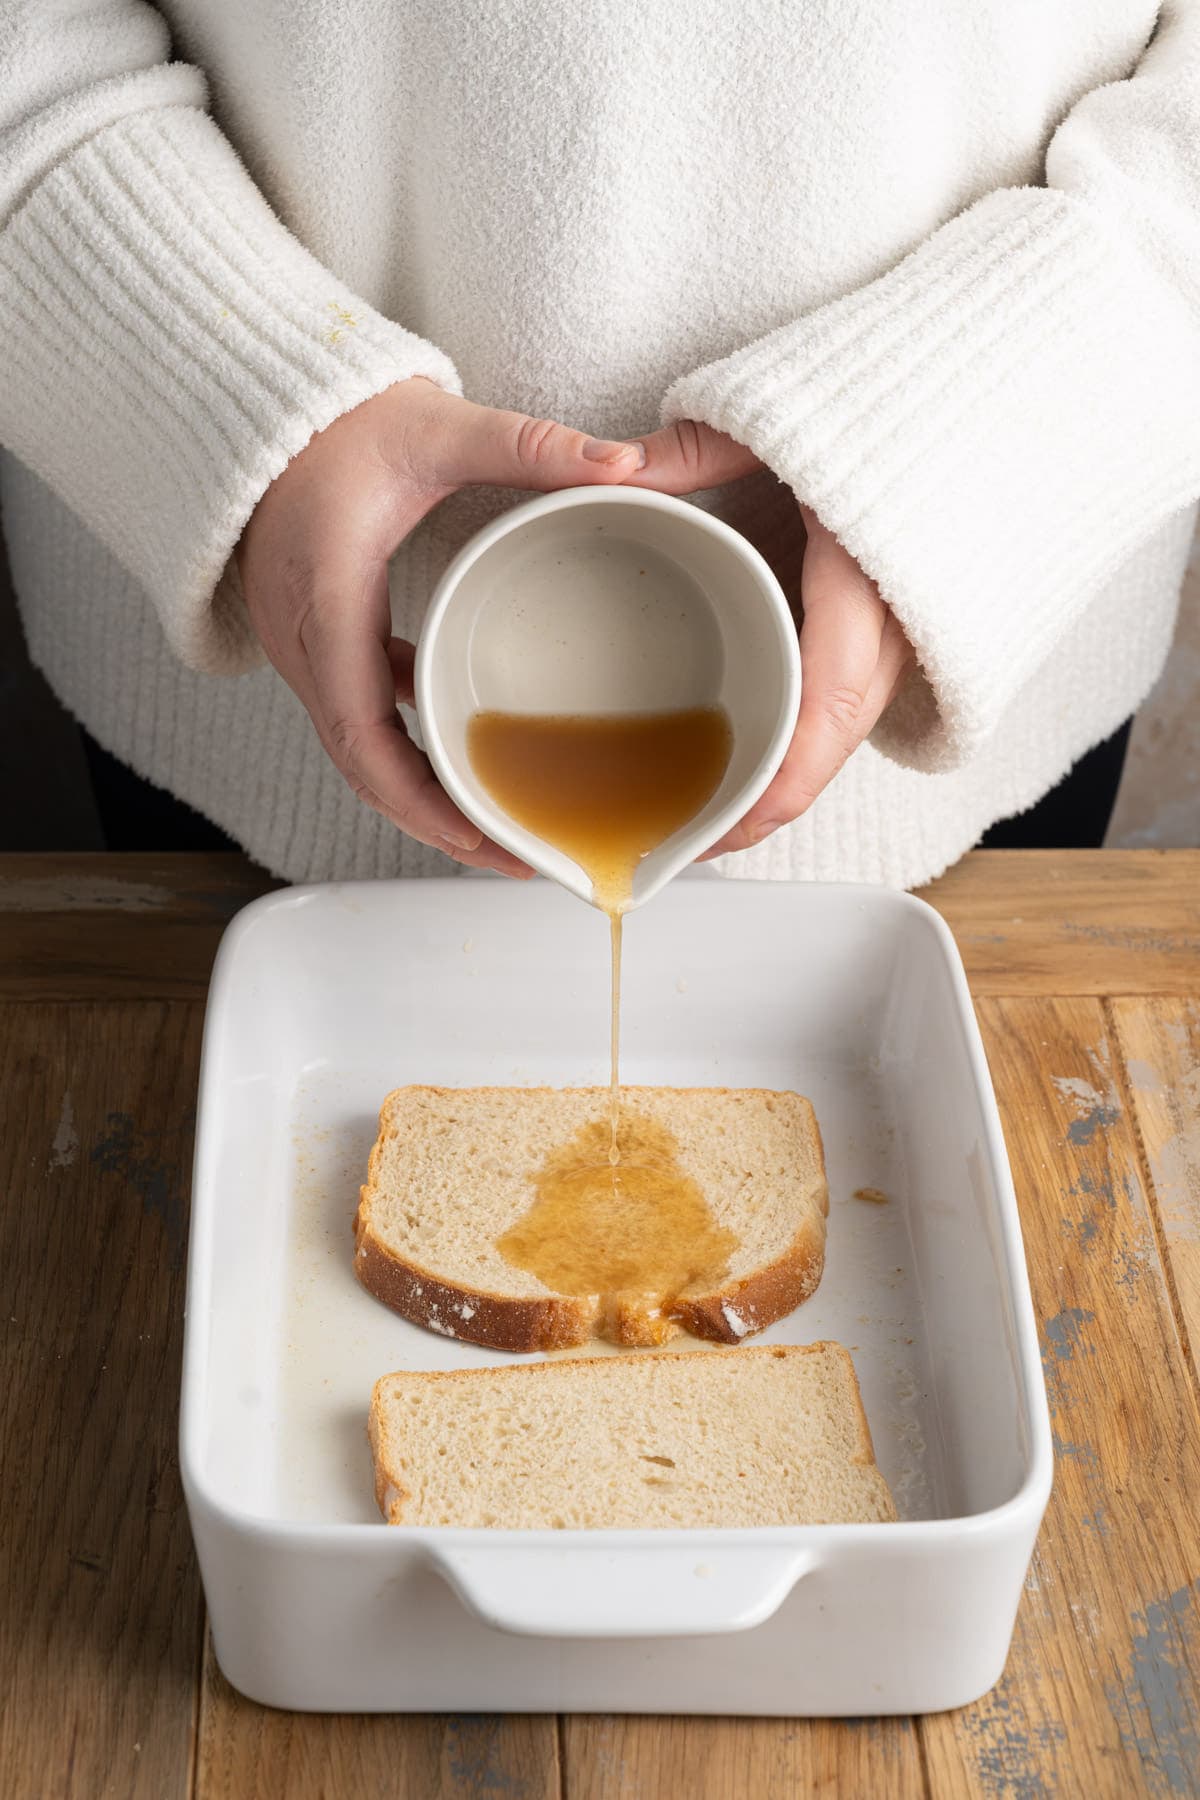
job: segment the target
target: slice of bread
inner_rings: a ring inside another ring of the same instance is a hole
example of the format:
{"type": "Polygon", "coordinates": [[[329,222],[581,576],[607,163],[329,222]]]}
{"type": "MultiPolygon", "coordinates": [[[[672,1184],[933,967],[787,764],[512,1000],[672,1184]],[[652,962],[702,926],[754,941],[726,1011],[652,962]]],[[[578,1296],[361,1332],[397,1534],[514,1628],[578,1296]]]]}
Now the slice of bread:
{"type": "Polygon", "coordinates": [[[734,1344],[790,1312],[816,1288],[822,1273],[828,1200],[819,1130],[809,1102],[796,1094],[763,1090],[623,1088],[622,1127],[656,1134],[672,1148],[678,1169],[696,1184],[729,1252],[718,1268],[671,1291],[559,1292],[506,1258],[497,1245],[528,1213],[535,1198],[535,1177],[554,1153],[582,1134],[606,1131],[608,1089],[407,1087],[386,1097],[355,1220],[355,1273],[367,1290],[418,1325],[481,1345],[520,1353],[576,1345],[600,1337],[628,1347],[658,1345],[683,1330],[714,1341],[734,1344]]]}
{"type": "Polygon", "coordinates": [[[798,1347],[781,1346],[560,1360],[497,1368],[388,1374],[375,1384],[368,1425],[379,1508],[389,1524],[524,1528],[736,1527],[895,1520],[895,1506],[876,1462],[851,1358],[836,1342],[798,1347]]]}

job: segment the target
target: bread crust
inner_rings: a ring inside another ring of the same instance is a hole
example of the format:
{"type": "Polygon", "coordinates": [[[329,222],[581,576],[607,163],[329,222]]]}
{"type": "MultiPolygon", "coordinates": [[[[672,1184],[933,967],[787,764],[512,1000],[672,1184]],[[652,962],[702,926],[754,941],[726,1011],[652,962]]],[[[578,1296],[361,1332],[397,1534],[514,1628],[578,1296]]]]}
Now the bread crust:
{"type": "Polygon", "coordinates": [[[668,1309],[671,1317],[693,1335],[719,1343],[735,1345],[791,1312],[815,1291],[823,1274],[825,1242],[825,1214],[819,1220],[806,1222],[786,1251],[778,1260],[711,1294],[691,1297],[680,1296],[668,1309]]]}
{"type": "Polygon", "coordinates": [[[598,1297],[540,1296],[521,1298],[496,1294],[445,1281],[395,1255],[375,1237],[363,1219],[361,1205],[355,1224],[356,1239],[355,1274],[367,1291],[412,1322],[443,1335],[483,1346],[517,1353],[563,1348],[587,1343],[594,1337],[593,1322],[600,1309],[598,1297]]]}
{"type": "MultiPolygon", "coordinates": [[[[445,1336],[512,1353],[528,1353],[579,1346],[600,1337],[626,1348],[658,1347],[685,1331],[708,1341],[734,1346],[791,1312],[815,1291],[823,1274],[828,1197],[823,1146],[817,1121],[809,1108],[822,1176],[816,1196],[817,1216],[806,1218],[780,1258],[703,1295],[684,1292],[662,1305],[651,1296],[507,1296],[449,1281],[395,1254],[373,1231],[369,1217],[379,1160],[389,1133],[389,1110],[397,1095],[415,1091],[439,1095],[456,1091],[418,1083],[386,1096],[354,1222],[356,1278],[369,1293],[415,1324],[445,1336]]],[[[698,1090],[663,1088],[655,1092],[689,1095],[698,1090]]],[[[757,1091],[720,1088],[715,1094],[757,1091]]],[[[554,1091],[544,1088],[529,1091],[541,1095],[554,1091]]]]}

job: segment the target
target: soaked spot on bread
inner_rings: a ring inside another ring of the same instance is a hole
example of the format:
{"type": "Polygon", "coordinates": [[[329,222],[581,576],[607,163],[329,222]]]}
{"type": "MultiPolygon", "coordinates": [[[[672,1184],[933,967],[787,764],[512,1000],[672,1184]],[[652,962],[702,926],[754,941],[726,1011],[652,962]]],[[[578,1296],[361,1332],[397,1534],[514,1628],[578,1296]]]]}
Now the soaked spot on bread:
{"type": "Polygon", "coordinates": [[[684,1290],[712,1291],[727,1278],[730,1259],[740,1245],[737,1234],[717,1224],[700,1187],[679,1165],[677,1143],[658,1121],[626,1111],[622,1121],[622,1162],[610,1163],[608,1120],[588,1121],[568,1143],[551,1152],[533,1178],[535,1197],[529,1209],[497,1242],[497,1249],[510,1264],[536,1277],[555,1293],[572,1296],[597,1294],[611,1299],[626,1295],[660,1297],[665,1311],[684,1290]]]}

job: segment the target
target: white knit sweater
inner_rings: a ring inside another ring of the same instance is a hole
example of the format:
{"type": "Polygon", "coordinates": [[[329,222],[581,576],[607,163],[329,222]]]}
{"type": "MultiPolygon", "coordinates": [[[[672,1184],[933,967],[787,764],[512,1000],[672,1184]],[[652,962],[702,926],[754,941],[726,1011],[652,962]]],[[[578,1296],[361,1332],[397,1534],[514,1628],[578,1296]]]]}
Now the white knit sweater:
{"type": "MultiPolygon", "coordinates": [[[[219,822],[270,869],[296,879],[448,870],[443,858],[407,841],[344,789],[297,702],[257,652],[229,560],[256,499],[316,429],[399,378],[420,372],[474,399],[625,437],[690,414],[753,446],[769,472],[703,497],[783,561],[804,499],[876,579],[918,651],[923,675],[802,821],[722,866],[727,873],[837,876],[913,884],[947,866],[995,819],[1029,804],[1143,697],[1166,655],[1200,474],[1200,0],[979,1],[952,7],[879,0],[396,0],[0,0],[0,430],[5,531],[32,654],[65,702],[109,749],[219,822]]],[[[435,576],[468,533],[515,496],[476,488],[447,501],[413,534],[393,563],[396,629],[414,635],[435,576]]]]}

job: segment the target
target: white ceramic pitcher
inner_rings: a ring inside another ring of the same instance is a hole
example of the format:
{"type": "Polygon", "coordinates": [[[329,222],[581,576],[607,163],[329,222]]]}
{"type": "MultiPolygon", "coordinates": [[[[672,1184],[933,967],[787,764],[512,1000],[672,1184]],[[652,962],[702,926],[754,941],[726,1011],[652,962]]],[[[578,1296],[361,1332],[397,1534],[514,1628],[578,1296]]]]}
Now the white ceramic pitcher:
{"type": "Polygon", "coordinates": [[[467,723],[480,709],[537,714],[635,714],[714,704],[724,708],[731,724],[734,749],[720,787],[696,816],[643,859],[635,873],[631,905],[636,908],[727,832],[761,795],[779,766],[794,730],[800,697],[800,664],[796,632],[783,592],[765,559],[737,530],[692,503],[640,489],[582,487],[551,492],[507,510],[475,535],[449,564],[432,597],[415,658],[415,700],[426,751],[441,783],[465,815],[499,844],[588,902],[592,884],[578,865],[505,814],[480,781],[467,755],[467,723]]]}

